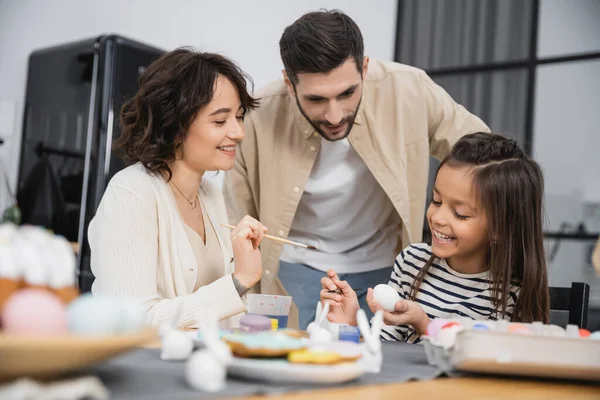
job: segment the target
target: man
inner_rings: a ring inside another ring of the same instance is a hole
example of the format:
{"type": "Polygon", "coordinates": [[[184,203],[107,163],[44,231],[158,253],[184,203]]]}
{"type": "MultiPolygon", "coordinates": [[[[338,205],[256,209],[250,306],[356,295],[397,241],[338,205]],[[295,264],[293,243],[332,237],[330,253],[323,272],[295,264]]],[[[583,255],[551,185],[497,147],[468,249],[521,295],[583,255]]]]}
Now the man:
{"type": "MultiPolygon", "coordinates": [[[[299,328],[304,329],[313,318],[321,287],[320,280],[331,267],[356,290],[362,308],[370,314],[365,298],[367,288],[388,281],[396,255],[402,247],[421,240],[428,178],[429,154],[443,158],[459,138],[467,133],[489,130],[483,122],[454,101],[421,70],[397,63],[372,60],[364,56],[363,38],[358,27],[350,17],[338,11],[320,11],[306,14],[285,29],[280,41],[280,53],[284,65],[283,78],[257,92],[262,104],[245,119],[246,137],[237,154],[236,167],[225,176],[224,189],[230,219],[233,224],[247,214],[258,219],[269,228],[269,233],[314,246],[316,250],[290,246],[267,240],[262,243],[263,273],[260,290],[264,293],[291,295],[299,311],[299,328]]],[[[290,315],[290,326],[296,326],[294,309],[290,315]]]]}

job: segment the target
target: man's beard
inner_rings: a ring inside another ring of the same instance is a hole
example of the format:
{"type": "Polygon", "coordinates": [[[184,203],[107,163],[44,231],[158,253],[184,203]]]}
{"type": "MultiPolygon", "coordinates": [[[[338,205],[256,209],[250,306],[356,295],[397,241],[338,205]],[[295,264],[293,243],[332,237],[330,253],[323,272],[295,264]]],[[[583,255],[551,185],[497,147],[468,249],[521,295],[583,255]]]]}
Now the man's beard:
{"type": "Polygon", "coordinates": [[[333,142],[345,139],[347,137],[348,137],[352,129],[356,116],[356,114],[360,106],[362,99],[362,95],[354,112],[350,116],[345,116],[337,126],[342,125],[348,122],[348,126],[346,132],[340,137],[333,139],[331,138],[319,127],[320,125],[331,126],[327,121],[323,120],[311,120],[305,112],[302,107],[298,99],[298,96],[295,96],[297,105],[299,109],[302,114],[306,119],[321,136],[326,140],[333,142]]]}

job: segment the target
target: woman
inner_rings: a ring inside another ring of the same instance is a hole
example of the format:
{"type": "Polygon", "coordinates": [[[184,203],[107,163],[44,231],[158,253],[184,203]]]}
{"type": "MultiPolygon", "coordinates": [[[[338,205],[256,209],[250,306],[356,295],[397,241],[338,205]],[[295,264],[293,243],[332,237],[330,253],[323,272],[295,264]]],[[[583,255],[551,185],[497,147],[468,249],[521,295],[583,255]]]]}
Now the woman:
{"type": "Polygon", "coordinates": [[[122,135],[115,143],[115,149],[127,163],[133,164],[116,174],[111,180],[88,230],[88,236],[91,249],[91,268],[96,278],[92,288],[92,293],[133,296],[141,300],[148,312],[149,323],[154,326],[170,323],[178,316],[177,325],[181,327],[197,325],[207,312],[216,315],[225,327],[237,326],[237,315],[246,310],[241,297],[262,278],[262,262],[259,247],[266,230],[258,221],[246,216],[231,233],[220,225],[228,221],[220,188],[202,178],[206,171],[230,170],[234,165],[236,146],[244,137],[243,120],[245,113],[258,105],[247,91],[245,75],[233,62],[219,55],[179,49],[165,55],[150,65],[140,79],[140,88],[136,96],[124,105],[121,113],[122,135]]]}

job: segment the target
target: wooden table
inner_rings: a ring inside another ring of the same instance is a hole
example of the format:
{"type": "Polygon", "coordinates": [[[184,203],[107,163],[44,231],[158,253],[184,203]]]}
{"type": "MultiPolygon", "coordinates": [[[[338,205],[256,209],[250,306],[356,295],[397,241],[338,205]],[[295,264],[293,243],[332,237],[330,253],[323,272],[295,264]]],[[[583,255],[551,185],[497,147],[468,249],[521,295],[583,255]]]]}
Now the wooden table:
{"type": "MultiPolygon", "coordinates": [[[[253,396],[230,399],[261,400],[269,399],[304,400],[324,399],[329,400],[395,400],[405,398],[413,400],[425,399],[462,400],[472,399],[491,400],[501,399],[520,400],[533,400],[537,399],[546,400],[554,399],[577,400],[581,399],[600,400],[600,385],[592,385],[556,382],[527,379],[471,377],[467,378],[441,378],[433,380],[366,386],[355,386],[337,389],[312,390],[301,392],[295,392],[279,395],[253,396]]],[[[152,348],[160,348],[160,340],[155,339],[141,347],[152,348]]]]}
{"type": "Polygon", "coordinates": [[[413,400],[424,399],[451,399],[464,400],[469,399],[488,400],[505,399],[516,400],[555,399],[576,400],[583,399],[600,400],[600,386],[590,386],[529,380],[500,379],[482,378],[441,378],[435,380],[371,386],[357,386],[340,389],[317,390],[279,395],[243,397],[247,400],[269,399],[303,400],[321,399],[332,400],[395,400],[404,398],[413,400]]]}

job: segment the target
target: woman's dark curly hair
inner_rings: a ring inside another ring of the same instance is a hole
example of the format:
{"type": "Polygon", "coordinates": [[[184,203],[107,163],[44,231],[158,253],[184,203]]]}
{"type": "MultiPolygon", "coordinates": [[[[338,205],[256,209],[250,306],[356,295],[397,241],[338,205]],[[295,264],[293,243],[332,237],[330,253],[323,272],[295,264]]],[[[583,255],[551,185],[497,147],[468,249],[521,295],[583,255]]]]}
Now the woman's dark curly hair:
{"type": "Polygon", "coordinates": [[[227,78],[238,91],[244,113],[258,106],[258,101],[249,94],[246,84],[252,80],[232,61],[218,54],[197,52],[187,48],[180,48],[165,54],[151,64],[139,79],[139,89],[135,97],[125,103],[121,110],[121,135],[115,142],[113,148],[126,164],[141,163],[148,171],[164,174],[170,181],[172,174],[170,164],[175,160],[176,154],[187,135],[190,126],[200,110],[209,104],[213,97],[216,83],[219,76],[227,78]]]}

